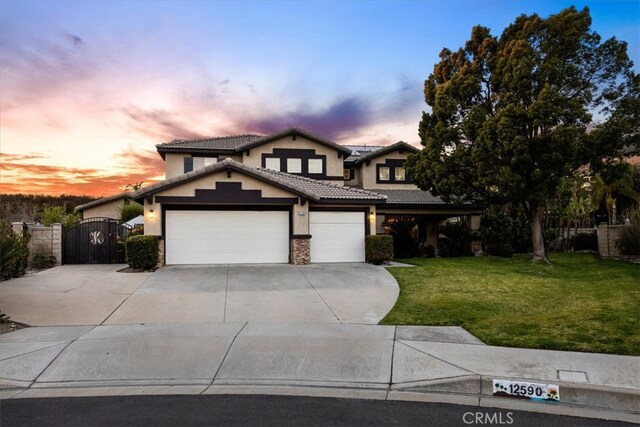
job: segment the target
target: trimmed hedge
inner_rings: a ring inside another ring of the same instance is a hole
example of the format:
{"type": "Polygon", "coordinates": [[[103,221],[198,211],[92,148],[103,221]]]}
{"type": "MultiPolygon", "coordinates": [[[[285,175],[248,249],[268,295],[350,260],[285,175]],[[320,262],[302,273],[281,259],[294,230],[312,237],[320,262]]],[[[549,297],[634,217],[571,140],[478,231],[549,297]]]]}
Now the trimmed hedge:
{"type": "Polygon", "coordinates": [[[394,256],[393,247],[394,243],[392,235],[370,235],[366,236],[365,245],[366,261],[376,265],[382,264],[384,262],[392,260],[394,256]]]}
{"type": "Polygon", "coordinates": [[[594,231],[594,233],[578,233],[571,237],[570,241],[572,247],[574,251],[598,251],[598,244],[597,235],[594,231]]]}
{"type": "Polygon", "coordinates": [[[497,243],[487,247],[488,255],[507,258],[512,258],[514,251],[510,243],[497,243]]]}
{"type": "Polygon", "coordinates": [[[156,236],[137,235],[127,238],[125,245],[126,249],[126,260],[130,267],[135,269],[148,270],[154,268],[158,262],[158,241],[156,236]]]}

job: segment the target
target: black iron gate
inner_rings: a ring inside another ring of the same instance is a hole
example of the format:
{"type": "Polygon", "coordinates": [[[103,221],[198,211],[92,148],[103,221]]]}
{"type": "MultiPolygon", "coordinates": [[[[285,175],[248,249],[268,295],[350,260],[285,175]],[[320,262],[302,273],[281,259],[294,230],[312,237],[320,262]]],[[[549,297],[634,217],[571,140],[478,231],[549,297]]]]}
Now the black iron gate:
{"type": "Polygon", "coordinates": [[[121,263],[125,262],[124,242],[129,232],[128,228],[115,219],[107,218],[90,218],[83,221],[78,225],[65,230],[63,234],[63,264],[102,264],[121,263]]]}

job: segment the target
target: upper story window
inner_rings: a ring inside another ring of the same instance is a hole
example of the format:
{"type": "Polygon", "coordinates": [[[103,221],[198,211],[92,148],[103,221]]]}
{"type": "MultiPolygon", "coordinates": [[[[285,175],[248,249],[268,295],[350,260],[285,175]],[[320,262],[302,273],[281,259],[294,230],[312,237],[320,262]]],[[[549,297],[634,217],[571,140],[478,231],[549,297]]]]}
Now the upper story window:
{"type": "Polygon", "coordinates": [[[376,171],[376,183],[393,184],[408,184],[412,183],[410,176],[408,176],[405,166],[405,160],[401,159],[387,159],[382,163],[378,163],[375,165],[376,171]]]}
{"type": "Polygon", "coordinates": [[[287,161],[287,173],[301,173],[302,171],[302,159],[298,158],[288,158],[287,161]]]}
{"type": "Polygon", "coordinates": [[[379,181],[389,181],[390,179],[390,169],[389,167],[381,166],[378,170],[378,177],[379,181]]]}
{"type": "Polygon", "coordinates": [[[281,169],[280,163],[280,159],[278,158],[266,158],[265,161],[265,168],[277,171],[280,171],[281,169]]]}
{"type": "Polygon", "coordinates": [[[337,156],[328,158],[326,154],[317,153],[315,149],[273,148],[271,152],[260,153],[262,167],[270,169],[275,169],[284,172],[322,180],[330,180],[343,181],[343,176],[338,173],[333,176],[329,175],[328,171],[333,170],[339,170],[343,165],[343,158],[337,156]],[[276,163],[279,166],[275,167],[276,163]]]}
{"type": "Polygon", "coordinates": [[[189,156],[184,158],[184,173],[191,172],[191,171],[201,169],[209,165],[216,163],[218,159],[215,157],[207,157],[189,156]]]}
{"type": "Polygon", "coordinates": [[[311,174],[322,174],[323,172],[323,159],[309,159],[308,162],[308,173],[311,174]]]}
{"type": "Polygon", "coordinates": [[[346,181],[351,180],[351,169],[346,168],[344,169],[343,170],[343,179],[346,181]]]}

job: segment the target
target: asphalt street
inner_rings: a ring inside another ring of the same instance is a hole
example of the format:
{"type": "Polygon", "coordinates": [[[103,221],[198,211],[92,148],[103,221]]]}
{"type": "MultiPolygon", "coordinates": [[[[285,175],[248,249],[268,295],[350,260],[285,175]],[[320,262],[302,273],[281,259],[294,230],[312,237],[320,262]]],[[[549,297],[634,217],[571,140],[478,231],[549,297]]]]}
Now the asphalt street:
{"type": "Polygon", "coordinates": [[[632,425],[626,423],[490,408],[410,402],[281,396],[237,395],[203,396],[184,395],[180,396],[135,396],[21,399],[0,400],[0,426],[232,426],[455,426],[486,425],[523,426],[619,426],[632,425]]]}

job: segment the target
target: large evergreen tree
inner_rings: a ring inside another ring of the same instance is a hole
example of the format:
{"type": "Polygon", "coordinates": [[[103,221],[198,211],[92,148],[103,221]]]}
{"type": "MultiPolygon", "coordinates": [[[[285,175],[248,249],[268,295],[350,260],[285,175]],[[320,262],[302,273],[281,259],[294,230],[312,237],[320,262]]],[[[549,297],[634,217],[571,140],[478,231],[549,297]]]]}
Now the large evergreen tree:
{"type": "Polygon", "coordinates": [[[431,107],[431,112],[423,112],[419,132],[424,149],[409,159],[408,166],[413,178],[420,187],[448,199],[490,204],[511,202],[521,204],[527,213],[531,229],[535,261],[546,260],[541,223],[546,203],[554,196],[562,178],[571,175],[578,167],[615,148],[601,138],[598,148],[587,137],[587,129],[594,119],[607,120],[611,113],[633,86],[629,81],[634,79],[626,43],[612,38],[605,41],[591,29],[591,18],[588,8],[579,11],[571,7],[545,19],[537,15],[520,16],[496,38],[487,27],[475,26],[464,47],[454,51],[444,48],[432,73],[425,82],[424,91],[426,103],[431,107]]]}

